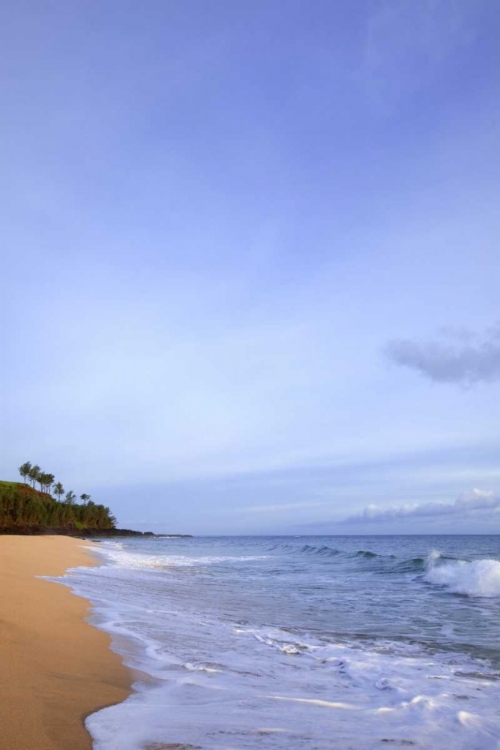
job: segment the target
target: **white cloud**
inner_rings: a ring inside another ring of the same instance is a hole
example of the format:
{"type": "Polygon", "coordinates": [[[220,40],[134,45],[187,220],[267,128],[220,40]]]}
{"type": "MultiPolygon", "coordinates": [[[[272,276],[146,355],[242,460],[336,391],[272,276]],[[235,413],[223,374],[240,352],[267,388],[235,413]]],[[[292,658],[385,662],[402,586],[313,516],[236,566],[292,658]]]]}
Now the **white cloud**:
{"type": "Polygon", "coordinates": [[[489,328],[483,336],[468,333],[448,331],[440,341],[413,341],[404,339],[391,341],[385,348],[386,355],[395,363],[415,370],[436,382],[453,382],[471,385],[480,382],[490,382],[500,379],[500,327],[489,328]]]}
{"type": "Polygon", "coordinates": [[[348,517],[342,523],[363,522],[375,523],[412,518],[437,517],[448,518],[452,517],[459,518],[472,514],[487,512],[495,513],[500,512],[500,496],[489,490],[483,490],[475,488],[468,492],[463,493],[452,503],[429,502],[425,503],[409,503],[388,508],[381,508],[374,504],[367,506],[361,513],[348,517]]]}

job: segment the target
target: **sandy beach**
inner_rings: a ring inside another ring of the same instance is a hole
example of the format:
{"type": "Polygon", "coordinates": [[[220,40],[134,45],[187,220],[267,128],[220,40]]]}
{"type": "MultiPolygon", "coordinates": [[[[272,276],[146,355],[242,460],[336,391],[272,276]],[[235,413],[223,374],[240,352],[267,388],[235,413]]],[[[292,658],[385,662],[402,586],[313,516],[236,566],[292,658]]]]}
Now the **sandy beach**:
{"type": "Polygon", "coordinates": [[[120,702],[130,693],[131,673],[109,648],[109,637],[86,622],[89,611],[89,602],[73,594],[69,588],[34,576],[60,576],[69,567],[94,564],[84,542],[66,537],[0,536],[0,576],[1,598],[0,635],[0,661],[2,668],[0,687],[0,709],[1,747],[11,750],[91,750],[92,742],[83,725],[87,715],[105,706],[120,702]]]}

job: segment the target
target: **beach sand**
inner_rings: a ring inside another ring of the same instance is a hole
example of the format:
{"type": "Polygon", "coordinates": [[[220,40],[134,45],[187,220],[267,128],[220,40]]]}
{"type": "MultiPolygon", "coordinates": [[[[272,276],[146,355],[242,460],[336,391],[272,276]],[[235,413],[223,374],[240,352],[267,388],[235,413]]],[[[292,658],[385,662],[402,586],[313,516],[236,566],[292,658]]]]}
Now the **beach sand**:
{"type": "Polygon", "coordinates": [[[0,536],[0,584],[1,598],[0,621],[0,748],[7,750],[91,750],[92,742],[84,726],[85,717],[98,709],[124,700],[130,692],[132,674],[109,648],[110,640],[107,635],[88,624],[85,620],[89,613],[89,602],[72,594],[70,589],[53,582],[36,579],[38,575],[59,576],[69,567],[94,564],[84,542],[67,537],[47,536],[0,536]]]}

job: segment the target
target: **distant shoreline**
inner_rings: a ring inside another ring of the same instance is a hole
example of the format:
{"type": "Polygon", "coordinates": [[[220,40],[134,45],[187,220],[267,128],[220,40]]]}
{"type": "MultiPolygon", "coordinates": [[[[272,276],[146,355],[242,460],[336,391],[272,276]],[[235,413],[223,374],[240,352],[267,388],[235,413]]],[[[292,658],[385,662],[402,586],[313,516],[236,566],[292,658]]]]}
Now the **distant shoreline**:
{"type": "Polygon", "coordinates": [[[0,653],[5,679],[0,687],[0,721],[4,746],[12,750],[60,750],[65,747],[74,750],[92,750],[92,741],[84,726],[85,716],[107,706],[122,702],[131,692],[132,673],[111,650],[109,636],[87,623],[89,604],[85,599],[73,595],[68,588],[36,577],[61,575],[70,567],[96,564],[82,541],[61,535],[51,536],[43,534],[24,536],[5,534],[0,539],[0,579],[2,594],[2,626],[0,636],[0,653]]]}
{"type": "Polygon", "coordinates": [[[149,531],[144,532],[128,529],[93,529],[91,528],[82,530],[73,528],[61,527],[51,528],[53,527],[35,526],[18,526],[0,527],[0,536],[65,536],[83,540],[91,539],[122,538],[126,537],[151,538],[192,538],[193,535],[187,534],[157,534],[149,531]]]}

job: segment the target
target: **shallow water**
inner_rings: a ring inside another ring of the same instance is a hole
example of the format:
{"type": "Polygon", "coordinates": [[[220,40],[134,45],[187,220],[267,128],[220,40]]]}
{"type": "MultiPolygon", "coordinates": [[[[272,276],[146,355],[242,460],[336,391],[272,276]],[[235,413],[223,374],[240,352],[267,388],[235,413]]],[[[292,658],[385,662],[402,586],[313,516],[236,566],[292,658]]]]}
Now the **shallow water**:
{"type": "Polygon", "coordinates": [[[113,634],[114,646],[129,664],[150,676],[134,685],[136,692],[122,704],[98,712],[86,720],[97,750],[154,750],[170,743],[216,750],[266,748],[282,750],[402,748],[485,750],[500,747],[500,538],[496,537],[262,537],[126,540],[95,545],[102,565],[70,571],[63,581],[93,602],[95,624],[113,634]]]}

